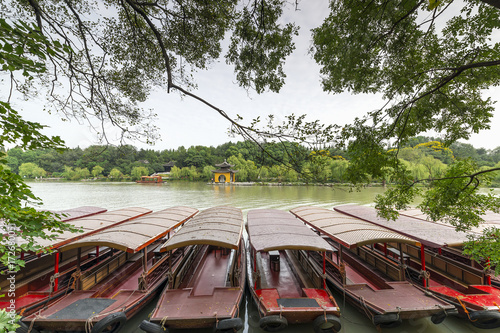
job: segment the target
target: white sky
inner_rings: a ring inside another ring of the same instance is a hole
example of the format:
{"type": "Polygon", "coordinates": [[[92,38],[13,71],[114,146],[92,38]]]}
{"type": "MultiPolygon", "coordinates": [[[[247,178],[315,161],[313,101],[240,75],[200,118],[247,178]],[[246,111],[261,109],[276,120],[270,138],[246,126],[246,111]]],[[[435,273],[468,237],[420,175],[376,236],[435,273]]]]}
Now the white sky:
{"type": "MultiPolygon", "coordinates": [[[[307,114],[309,122],[318,119],[325,124],[345,124],[383,105],[382,99],[374,95],[354,95],[346,93],[334,95],[323,92],[320,84],[319,67],[308,53],[311,42],[310,29],[319,25],[328,13],[328,1],[315,1],[301,2],[299,11],[290,10],[286,15],[285,20],[295,21],[300,28],[300,35],[295,39],[296,49],[288,59],[285,67],[286,83],[279,94],[267,93],[259,95],[252,91],[248,92],[238,86],[231,66],[226,65],[224,59],[212,65],[208,71],[198,72],[195,76],[198,87],[196,94],[225,111],[229,116],[234,117],[238,114],[248,121],[257,117],[265,118],[268,114],[274,114],[279,119],[293,113],[297,115],[307,114]]],[[[216,146],[225,142],[242,140],[238,137],[232,139],[227,135],[229,123],[217,113],[203,104],[188,97],[181,99],[178,93],[169,93],[158,91],[151,95],[144,108],[153,108],[159,119],[156,125],[160,128],[161,140],[151,146],[138,142],[129,142],[137,147],[157,150],[174,149],[180,146],[189,147],[193,145],[216,146]]],[[[27,103],[14,106],[27,119],[51,126],[44,133],[51,135],[59,135],[71,149],[77,146],[83,148],[97,143],[95,134],[84,124],[79,124],[76,120],[61,122],[60,116],[47,114],[40,104],[27,103]]],[[[467,142],[478,148],[493,149],[500,145],[497,134],[500,130],[500,116],[495,111],[495,116],[492,120],[491,130],[475,135],[467,142]]],[[[497,100],[500,95],[500,88],[488,90],[488,95],[497,100]]]]}

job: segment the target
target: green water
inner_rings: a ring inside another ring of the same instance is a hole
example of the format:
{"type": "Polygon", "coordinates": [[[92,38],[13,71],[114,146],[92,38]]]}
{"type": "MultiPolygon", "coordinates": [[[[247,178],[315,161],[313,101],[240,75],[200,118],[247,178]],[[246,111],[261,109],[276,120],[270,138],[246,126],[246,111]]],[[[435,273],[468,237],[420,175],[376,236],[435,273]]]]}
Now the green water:
{"type": "MultiPolygon", "coordinates": [[[[372,205],[376,195],[384,192],[383,187],[370,187],[357,191],[350,191],[349,188],[339,187],[304,186],[221,186],[202,183],[175,182],[158,185],[127,183],[93,183],[89,182],[67,183],[34,182],[30,184],[35,194],[43,200],[44,208],[58,210],[87,205],[103,207],[109,210],[127,207],[143,207],[158,210],[177,205],[189,206],[200,210],[219,205],[230,205],[242,209],[245,214],[251,209],[268,208],[287,210],[298,206],[313,205],[330,209],[337,205],[350,204],[372,205]]],[[[405,321],[399,328],[384,329],[383,332],[419,333],[424,332],[436,333],[453,332],[489,332],[474,327],[465,320],[457,318],[447,318],[441,325],[433,325],[428,318],[405,321]]],[[[344,302],[341,294],[336,294],[336,299],[342,311],[342,332],[364,333],[377,331],[368,318],[344,302]]],[[[262,332],[256,324],[257,310],[251,298],[247,296],[244,306],[241,310],[241,316],[245,322],[244,332],[258,333],[262,332]]],[[[155,300],[128,322],[123,333],[142,332],[138,327],[141,321],[146,318],[155,306],[155,300]]],[[[298,332],[310,333],[314,332],[312,325],[289,326],[284,332],[300,333],[298,332]]],[[[207,333],[213,330],[199,330],[198,333],[207,333]]]]}

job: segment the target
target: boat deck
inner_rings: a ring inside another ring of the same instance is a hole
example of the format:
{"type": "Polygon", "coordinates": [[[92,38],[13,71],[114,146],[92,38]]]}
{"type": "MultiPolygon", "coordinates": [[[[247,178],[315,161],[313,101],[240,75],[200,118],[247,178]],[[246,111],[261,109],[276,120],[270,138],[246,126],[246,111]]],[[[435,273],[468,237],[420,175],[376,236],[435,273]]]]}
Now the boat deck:
{"type": "Polygon", "coordinates": [[[226,274],[230,256],[222,254],[222,251],[218,250],[210,249],[205,258],[202,264],[203,265],[193,277],[187,288],[192,288],[192,296],[208,295],[212,295],[216,287],[225,287],[226,283],[226,274]]]}
{"type": "MultiPolygon", "coordinates": [[[[143,291],[137,290],[138,286],[138,279],[144,270],[141,265],[132,272],[126,272],[132,262],[121,267],[112,274],[89,290],[76,290],[61,298],[54,304],[40,313],[41,318],[37,320],[38,322],[64,320],[70,319],[85,320],[94,315],[101,313],[106,313],[133,303],[143,297],[143,291]],[[115,285],[114,281],[122,279],[124,280],[115,285]]],[[[151,267],[152,263],[150,259],[147,266],[151,267]]],[[[100,317],[95,318],[100,320],[100,317]]]]}
{"type": "Polygon", "coordinates": [[[294,269],[300,269],[298,263],[294,257],[289,255],[286,251],[279,251],[280,255],[280,263],[279,271],[275,271],[271,269],[270,257],[268,252],[260,252],[260,257],[257,261],[261,279],[260,284],[261,289],[256,289],[255,292],[261,304],[269,311],[282,311],[287,308],[291,310],[294,308],[329,309],[336,307],[325,290],[312,288],[311,283],[306,278],[302,279],[298,277],[306,275],[302,272],[295,272],[294,269]],[[294,262],[292,265],[290,261],[294,262]]]}
{"type": "Polygon", "coordinates": [[[364,284],[346,285],[346,291],[350,291],[358,297],[362,297],[366,302],[372,304],[378,308],[383,312],[390,312],[399,311],[403,312],[407,311],[426,310],[434,308],[439,310],[440,307],[449,307],[448,303],[439,300],[433,297],[428,296],[422,291],[406,281],[399,282],[386,282],[392,289],[383,289],[375,290],[364,284]]]}
{"type": "Polygon", "coordinates": [[[269,255],[267,252],[260,253],[259,268],[261,278],[260,287],[263,289],[274,289],[277,291],[279,298],[293,298],[304,297],[303,292],[300,286],[300,282],[296,277],[286,258],[287,255],[285,251],[280,251],[280,267],[279,271],[275,271],[271,270],[271,265],[269,255]]]}
{"type": "Polygon", "coordinates": [[[231,317],[234,312],[242,293],[241,288],[237,287],[226,287],[226,276],[230,258],[230,254],[223,254],[222,251],[214,248],[209,248],[203,260],[184,288],[166,290],[159,302],[156,311],[151,317],[152,321],[161,319],[167,317],[171,320],[191,320],[203,318],[218,318],[231,317]]]}
{"type": "Polygon", "coordinates": [[[151,321],[167,318],[170,320],[180,319],[189,320],[204,318],[223,318],[231,317],[235,307],[239,302],[242,292],[239,287],[214,288],[212,294],[208,295],[193,295],[193,288],[188,288],[172,290],[167,290],[160,303],[159,303],[155,312],[151,317],[151,321]]]}

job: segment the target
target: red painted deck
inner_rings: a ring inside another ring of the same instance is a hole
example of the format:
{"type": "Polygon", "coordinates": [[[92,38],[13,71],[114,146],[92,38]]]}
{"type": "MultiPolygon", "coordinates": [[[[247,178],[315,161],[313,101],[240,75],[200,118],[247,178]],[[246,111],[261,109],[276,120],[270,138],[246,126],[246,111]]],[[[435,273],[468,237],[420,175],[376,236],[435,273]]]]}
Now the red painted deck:
{"type": "Polygon", "coordinates": [[[500,306],[500,290],[494,287],[482,285],[474,285],[470,288],[471,293],[466,294],[450,288],[446,286],[440,286],[428,288],[434,292],[446,296],[450,298],[459,298],[462,302],[472,304],[470,305],[487,306],[493,307],[496,306],[500,306]],[[473,289],[478,289],[477,294],[473,289]]]}
{"type": "MultiPolygon", "coordinates": [[[[27,294],[16,299],[15,303],[16,309],[19,309],[33,304],[47,297],[47,295],[41,294],[27,294]]],[[[5,309],[11,304],[9,300],[7,302],[3,301],[0,302],[0,309],[5,309]]]]}

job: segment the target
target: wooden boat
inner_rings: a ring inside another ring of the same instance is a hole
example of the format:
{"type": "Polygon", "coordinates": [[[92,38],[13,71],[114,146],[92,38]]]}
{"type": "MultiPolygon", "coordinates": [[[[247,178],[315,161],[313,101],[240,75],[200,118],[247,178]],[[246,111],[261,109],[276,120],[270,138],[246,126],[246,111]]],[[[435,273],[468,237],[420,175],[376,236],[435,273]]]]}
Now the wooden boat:
{"type": "MultiPolygon", "coordinates": [[[[39,244],[56,252],[42,254],[28,253],[22,253],[18,256],[25,261],[25,267],[20,271],[16,273],[15,310],[23,315],[28,315],[41,307],[55,300],[66,293],[68,286],[72,280],[71,276],[76,270],[75,264],[77,259],[76,250],[66,252],[63,254],[58,251],[60,247],[66,244],[91,235],[97,232],[130,220],[151,212],[151,210],[143,208],[129,208],[106,212],[106,209],[95,207],[80,207],[73,209],[54,212],[62,216],[61,220],[83,230],[83,232],[57,234],[56,238],[52,240],[38,239],[39,244]]],[[[87,247],[82,249],[81,260],[81,270],[88,269],[99,262],[109,258],[111,253],[109,250],[96,247],[87,247]]],[[[5,308],[11,305],[9,297],[0,300],[0,308],[5,308]]],[[[0,288],[5,288],[5,282],[1,281],[0,288]]]]}
{"type": "Polygon", "coordinates": [[[137,183],[156,184],[164,182],[161,176],[157,175],[158,176],[142,176],[141,179],[136,181],[136,183],[137,183]]]}
{"type": "Polygon", "coordinates": [[[241,210],[233,207],[222,206],[205,210],[188,222],[160,248],[162,252],[177,250],[185,251],[187,259],[183,264],[173,268],[168,272],[172,277],[169,281],[148,321],[143,321],[140,326],[142,330],[153,333],[166,331],[170,328],[180,328],[187,329],[212,327],[219,332],[232,332],[243,327],[242,321],[239,317],[239,308],[243,299],[245,282],[245,249],[242,236],[244,222],[241,210]]]}
{"type": "Polygon", "coordinates": [[[324,259],[326,251],[330,250],[329,244],[289,213],[284,211],[263,209],[250,211],[247,217],[249,240],[249,244],[247,269],[249,289],[261,316],[259,323],[260,328],[267,331],[278,331],[286,328],[288,324],[305,323],[313,323],[316,332],[338,332],[341,328],[339,309],[325,282],[325,275],[315,272],[303,255],[303,251],[314,252],[321,252],[324,259]]]}
{"type": "MultiPolygon", "coordinates": [[[[493,285],[498,288],[500,287],[500,276],[495,274],[487,259],[480,262],[478,262],[463,254],[463,249],[460,247],[447,246],[443,247],[432,247],[428,246],[425,250],[429,255],[433,255],[438,257],[443,256],[450,259],[472,267],[476,269],[476,273],[480,273],[477,270],[483,271],[484,277],[487,285],[493,285]]],[[[500,228],[500,214],[488,211],[481,217],[484,219],[484,223],[472,228],[471,232],[481,235],[485,228],[500,228]]],[[[413,208],[399,211],[400,215],[414,218],[422,220],[428,223],[436,223],[451,227],[448,223],[440,221],[433,221],[419,209],[413,208]]]]}
{"type": "Polygon", "coordinates": [[[185,207],[173,207],[138,218],[104,230],[61,247],[61,251],[76,249],[78,253],[77,266],[73,291],[61,297],[57,301],[29,316],[20,319],[21,329],[32,327],[35,333],[42,330],[53,331],[86,331],[91,333],[116,332],[124,325],[125,321],[134,315],[155,296],[168,277],[167,271],[170,262],[174,265],[180,262],[183,257],[179,250],[160,257],[155,256],[155,249],[163,242],[162,238],[169,235],[176,228],[197,213],[196,209],[185,207]],[[84,247],[106,246],[118,250],[110,261],[101,262],[85,272],[80,272],[80,253],[84,247]]]}
{"type": "MultiPolygon", "coordinates": [[[[345,295],[346,300],[368,316],[376,326],[385,327],[396,327],[406,319],[416,319],[424,317],[431,317],[431,321],[436,324],[440,323],[445,319],[446,315],[456,311],[453,305],[434,297],[429,296],[424,289],[420,288],[405,280],[405,269],[407,257],[401,251],[401,244],[420,245],[417,241],[376,225],[323,208],[315,207],[300,207],[290,210],[293,214],[326,237],[332,246],[332,250],[327,257],[327,279],[341,292],[345,295]],[[386,248],[395,250],[392,258],[381,254],[366,250],[366,246],[377,243],[389,243],[397,248],[386,248]]],[[[311,255],[309,259],[315,262],[316,270],[320,270],[321,258],[311,255]]]]}
{"type": "Polygon", "coordinates": [[[492,285],[484,271],[449,257],[439,254],[444,249],[460,249],[467,238],[467,234],[455,231],[451,226],[406,216],[401,216],[395,221],[389,221],[378,217],[375,208],[354,205],[335,207],[335,210],[344,214],[357,217],[373,224],[380,225],[415,239],[421,243],[420,248],[408,244],[402,247],[403,252],[409,256],[408,267],[407,271],[412,279],[419,282],[436,296],[455,305],[460,315],[469,319],[474,326],[484,329],[500,328],[500,290],[492,285]],[[428,251],[429,247],[438,251],[428,251]]]}

